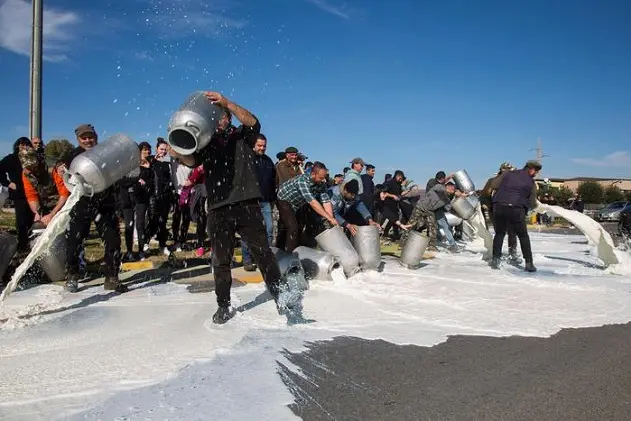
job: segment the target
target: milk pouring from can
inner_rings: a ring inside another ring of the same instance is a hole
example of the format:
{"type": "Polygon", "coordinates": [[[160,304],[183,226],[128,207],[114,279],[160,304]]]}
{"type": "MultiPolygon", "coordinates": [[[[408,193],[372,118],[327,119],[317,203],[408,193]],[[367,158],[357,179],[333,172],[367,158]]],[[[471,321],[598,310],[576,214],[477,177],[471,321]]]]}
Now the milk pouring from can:
{"type": "Polygon", "coordinates": [[[204,91],[197,91],[189,96],[182,106],[173,114],[169,122],[167,141],[176,152],[182,155],[190,155],[208,145],[213,135],[216,131],[219,122],[226,114],[222,108],[206,98],[204,91]]]}
{"type": "Polygon", "coordinates": [[[68,170],[63,175],[64,183],[69,190],[73,190],[75,185],[82,184],[84,189],[84,195],[90,197],[97,193],[101,193],[139,166],[140,162],[140,154],[137,143],[124,134],[120,133],[112,136],[102,143],[97,144],[92,148],[87,150],[73,159],[68,170]]]}

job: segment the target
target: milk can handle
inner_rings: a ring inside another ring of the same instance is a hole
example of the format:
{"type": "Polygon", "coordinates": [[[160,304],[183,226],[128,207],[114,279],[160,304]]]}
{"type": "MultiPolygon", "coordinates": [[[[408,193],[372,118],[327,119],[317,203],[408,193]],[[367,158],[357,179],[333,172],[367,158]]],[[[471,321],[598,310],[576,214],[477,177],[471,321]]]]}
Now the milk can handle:
{"type": "Polygon", "coordinates": [[[190,121],[186,121],[185,126],[190,129],[196,132],[197,135],[199,135],[200,131],[200,129],[194,124],[190,121]]]}
{"type": "MultiPolygon", "coordinates": [[[[94,191],[93,187],[84,183],[82,183],[84,190],[83,196],[92,197],[94,196],[94,191]]],[[[62,178],[65,184],[73,186],[75,185],[69,182],[72,176],[71,172],[67,170],[62,176],[62,178]]]]}

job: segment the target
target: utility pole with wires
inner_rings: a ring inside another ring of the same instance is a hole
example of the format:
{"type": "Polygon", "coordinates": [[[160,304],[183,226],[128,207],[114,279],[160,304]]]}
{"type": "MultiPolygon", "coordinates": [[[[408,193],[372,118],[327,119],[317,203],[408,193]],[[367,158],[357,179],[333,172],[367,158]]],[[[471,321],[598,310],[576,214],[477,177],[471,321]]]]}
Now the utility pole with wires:
{"type": "Polygon", "coordinates": [[[536,151],[536,157],[535,159],[540,163],[542,163],[542,158],[550,156],[543,153],[541,138],[538,138],[537,143],[537,147],[535,148],[531,148],[530,151],[536,151]]]}
{"type": "Polygon", "coordinates": [[[30,70],[30,94],[29,115],[30,139],[37,137],[41,138],[42,132],[42,69],[43,47],[42,41],[43,37],[43,0],[33,0],[32,19],[32,32],[31,47],[30,70]]]}

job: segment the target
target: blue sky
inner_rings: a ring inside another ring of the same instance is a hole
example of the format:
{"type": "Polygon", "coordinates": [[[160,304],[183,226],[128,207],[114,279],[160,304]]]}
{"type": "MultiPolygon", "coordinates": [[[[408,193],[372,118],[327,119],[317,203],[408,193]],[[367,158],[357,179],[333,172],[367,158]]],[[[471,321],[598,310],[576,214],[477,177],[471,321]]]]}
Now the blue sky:
{"type": "MultiPolygon", "coordinates": [[[[43,115],[44,140],[63,136],[73,141],[73,128],[86,121],[94,124],[102,137],[122,131],[141,141],[164,135],[169,116],[193,90],[217,90],[254,112],[261,120],[271,155],[293,144],[313,159],[323,160],[335,173],[357,155],[378,166],[378,177],[399,167],[415,180],[424,182],[438,170],[454,171],[465,167],[479,184],[505,160],[520,165],[533,156],[538,137],[542,139],[545,154],[544,172],[547,177],[582,176],[631,177],[631,1],[395,0],[144,0],[112,1],[45,0],[45,53],[43,115]]],[[[30,4],[20,0],[0,0],[0,48],[2,108],[0,115],[0,153],[6,153],[17,136],[28,135],[30,4]]]]}

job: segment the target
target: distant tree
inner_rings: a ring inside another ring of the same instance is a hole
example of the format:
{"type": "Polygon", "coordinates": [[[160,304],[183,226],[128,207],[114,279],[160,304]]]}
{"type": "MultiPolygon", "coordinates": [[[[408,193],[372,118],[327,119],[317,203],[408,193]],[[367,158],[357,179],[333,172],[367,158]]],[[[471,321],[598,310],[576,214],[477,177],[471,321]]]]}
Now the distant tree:
{"type": "Polygon", "coordinates": [[[613,185],[609,186],[604,189],[604,202],[607,203],[611,203],[624,200],[624,195],[622,191],[617,186],[613,185]]]}
{"type": "Polygon", "coordinates": [[[47,161],[53,163],[60,159],[64,159],[74,148],[72,144],[66,139],[53,139],[46,144],[44,151],[47,161]]]}
{"type": "Polygon", "coordinates": [[[599,204],[603,203],[604,194],[604,190],[601,184],[595,181],[585,181],[578,186],[577,193],[582,196],[584,203],[589,204],[599,204]]]}
{"type": "Polygon", "coordinates": [[[631,190],[627,190],[629,191],[626,191],[625,198],[627,201],[631,201],[631,190]]]}
{"type": "Polygon", "coordinates": [[[551,188],[549,193],[554,197],[559,205],[563,206],[568,204],[569,199],[575,195],[572,190],[566,186],[562,186],[561,188],[551,188]]]}

